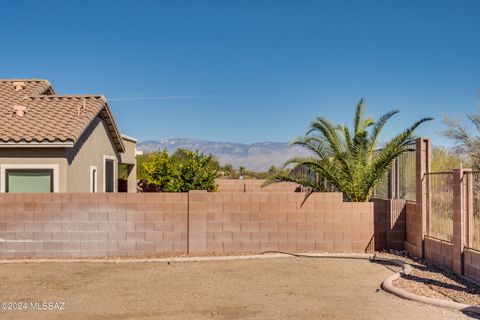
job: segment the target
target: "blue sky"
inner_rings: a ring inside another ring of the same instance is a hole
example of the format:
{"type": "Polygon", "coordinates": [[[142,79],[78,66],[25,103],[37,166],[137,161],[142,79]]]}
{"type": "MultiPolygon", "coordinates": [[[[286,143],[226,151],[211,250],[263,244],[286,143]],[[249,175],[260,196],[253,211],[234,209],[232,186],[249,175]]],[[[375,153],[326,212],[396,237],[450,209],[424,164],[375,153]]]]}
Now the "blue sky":
{"type": "Polygon", "coordinates": [[[49,79],[60,94],[75,93],[101,93],[107,96],[122,131],[141,140],[177,137],[187,137],[249,143],[259,141],[288,141],[304,132],[310,120],[320,114],[339,122],[350,122],[355,104],[362,97],[366,98],[368,114],[377,117],[390,109],[400,109],[400,113],[385,130],[384,140],[420,117],[433,116],[437,120],[424,126],[418,133],[432,138],[435,145],[447,143],[437,134],[444,128],[441,121],[443,113],[465,120],[465,115],[476,111],[480,89],[480,0],[453,1],[201,1],[28,1],[16,0],[2,3],[0,14],[0,78],[36,77],[49,79]]]}

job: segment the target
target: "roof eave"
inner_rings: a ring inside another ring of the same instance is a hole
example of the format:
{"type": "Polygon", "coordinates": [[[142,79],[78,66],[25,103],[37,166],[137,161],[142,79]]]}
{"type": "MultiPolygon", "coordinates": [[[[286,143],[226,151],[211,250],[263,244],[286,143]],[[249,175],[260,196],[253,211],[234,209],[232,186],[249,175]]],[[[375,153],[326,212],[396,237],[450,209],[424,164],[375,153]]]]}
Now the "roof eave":
{"type": "Polygon", "coordinates": [[[21,141],[17,142],[13,141],[10,141],[6,142],[0,142],[0,148],[71,148],[74,146],[74,142],[70,141],[64,141],[66,142],[58,141],[51,142],[47,141],[43,141],[41,142],[33,141],[29,142],[25,141],[21,141]]]}
{"type": "Polygon", "coordinates": [[[121,134],[122,139],[125,140],[136,143],[138,142],[138,139],[127,135],[125,134],[121,134]]]}
{"type": "Polygon", "coordinates": [[[123,140],[110,108],[106,98],[102,95],[101,98],[104,102],[104,107],[100,112],[101,114],[104,110],[107,115],[107,119],[111,121],[111,123],[106,122],[109,127],[112,138],[117,147],[117,151],[123,153],[126,149],[124,145],[123,140]]]}

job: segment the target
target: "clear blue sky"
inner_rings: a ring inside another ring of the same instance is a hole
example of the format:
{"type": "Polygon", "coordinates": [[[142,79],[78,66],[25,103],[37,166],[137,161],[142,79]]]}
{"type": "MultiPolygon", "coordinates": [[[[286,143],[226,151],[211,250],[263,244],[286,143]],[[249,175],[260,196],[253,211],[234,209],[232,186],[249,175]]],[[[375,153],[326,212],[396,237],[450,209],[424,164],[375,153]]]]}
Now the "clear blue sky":
{"type": "Polygon", "coordinates": [[[350,122],[355,104],[362,97],[366,98],[368,115],[377,116],[391,109],[401,109],[401,114],[384,130],[386,138],[419,117],[434,116],[436,121],[427,125],[418,133],[434,137],[434,144],[444,144],[438,134],[442,129],[441,117],[444,113],[464,119],[466,114],[476,112],[480,87],[480,0],[453,1],[278,1],[33,1],[3,1],[0,13],[0,78],[33,77],[50,79],[60,94],[75,93],[101,93],[107,96],[122,131],[141,140],[176,137],[191,137],[234,142],[288,141],[304,132],[310,120],[317,115],[325,115],[336,121],[350,122]]]}

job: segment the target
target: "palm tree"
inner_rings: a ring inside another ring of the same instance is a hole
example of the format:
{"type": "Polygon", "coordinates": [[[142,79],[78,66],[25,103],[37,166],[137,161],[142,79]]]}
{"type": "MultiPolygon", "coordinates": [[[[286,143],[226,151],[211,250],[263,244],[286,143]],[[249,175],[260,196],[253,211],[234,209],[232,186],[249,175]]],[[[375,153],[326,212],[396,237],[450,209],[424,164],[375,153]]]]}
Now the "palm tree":
{"type": "MultiPolygon", "coordinates": [[[[311,157],[301,157],[290,159],[284,166],[291,164],[304,166],[314,172],[334,186],[336,190],[343,192],[345,201],[358,202],[368,201],[372,196],[374,189],[381,179],[389,170],[394,159],[407,150],[407,146],[414,141],[414,131],[424,122],[431,120],[433,118],[424,118],[418,121],[390,140],[381,150],[377,150],[379,136],[384,126],[391,117],[399,112],[395,110],[388,112],[375,121],[372,117],[364,117],[365,102],[362,98],[357,105],[352,131],[347,125],[335,125],[324,117],[318,117],[311,123],[306,135],[296,139],[291,143],[305,148],[313,152],[311,157]]],[[[295,174],[279,174],[271,178],[269,182],[275,182],[286,181],[295,182],[318,191],[325,191],[326,183],[314,181],[295,174]]]]}

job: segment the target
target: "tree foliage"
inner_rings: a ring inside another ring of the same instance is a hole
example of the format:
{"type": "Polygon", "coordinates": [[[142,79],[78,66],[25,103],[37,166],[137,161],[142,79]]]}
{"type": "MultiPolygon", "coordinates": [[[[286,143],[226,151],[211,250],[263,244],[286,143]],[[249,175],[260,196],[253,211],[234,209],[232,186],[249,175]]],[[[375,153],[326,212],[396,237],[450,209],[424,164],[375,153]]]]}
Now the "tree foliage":
{"type": "Polygon", "coordinates": [[[160,191],[167,192],[186,192],[190,190],[201,190],[216,191],[217,187],[214,181],[220,166],[216,158],[211,155],[206,155],[197,151],[191,151],[184,149],[179,149],[170,156],[166,150],[160,151],[150,154],[147,160],[142,164],[143,170],[142,174],[149,185],[150,184],[156,186],[160,191]]]}
{"type": "MultiPolygon", "coordinates": [[[[471,134],[466,127],[462,125],[459,121],[446,117],[444,119],[444,124],[448,127],[444,132],[443,130],[443,135],[455,141],[457,149],[456,151],[460,154],[466,155],[471,165],[474,170],[480,170],[480,136],[471,134]]],[[[469,121],[475,126],[476,130],[480,132],[480,111],[476,114],[472,114],[468,116],[469,121]]]]}
{"type": "Polygon", "coordinates": [[[450,171],[457,168],[470,166],[470,162],[463,156],[451,150],[443,148],[435,147],[432,151],[431,172],[439,172],[450,171]]]}
{"type": "MultiPolygon", "coordinates": [[[[375,187],[390,168],[393,160],[407,150],[407,145],[414,141],[414,131],[423,123],[433,118],[424,118],[414,123],[385,144],[384,148],[377,151],[377,146],[380,134],[385,125],[398,111],[389,111],[377,120],[364,116],[365,106],[363,98],[356,106],[353,124],[351,128],[345,124],[335,124],[324,117],[318,117],[310,123],[310,127],[305,136],[298,137],[291,143],[305,148],[311,151],[312,156],[307,158],[301,157],[290,159],[286,164],[302,165],[319,174],[321,180],[325,179],[339,191],[343,192],[346,201],[358,202],[367,201],[371,198],[375,187]]],[[[325,186],[324,182],[319,183],[298,175],[291,175],[279,174],[271,178],[271,182],[288,181],[295,182],[318,191],[324,191],[325,186]]]]}

